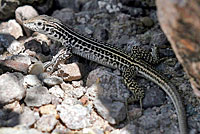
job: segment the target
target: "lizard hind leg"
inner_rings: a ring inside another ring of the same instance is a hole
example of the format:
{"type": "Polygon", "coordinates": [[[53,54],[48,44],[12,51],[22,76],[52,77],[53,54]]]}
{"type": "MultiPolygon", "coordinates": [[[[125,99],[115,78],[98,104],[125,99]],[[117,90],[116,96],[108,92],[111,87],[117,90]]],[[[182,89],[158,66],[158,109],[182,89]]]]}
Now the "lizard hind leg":
{"type": "MultiPolygon", "coordinates": [[[[137,82],[136,82],[134,77],[135,77],[136,74],[134,68],[130,67],[132,68],[127,68],[123,73],[123,79],[125,84],[131,92],[132,94],[133,95],[129,97],[126,101],[126,108],[127,110],[128,103],[139,101],[140,105],[141,112],[142,110],[142,100],[144,96],[144,90],[140,87],[139,86],[137,82]]],[[[129,121],[129,114],[127,114],[127,117],[129,121]]]]}

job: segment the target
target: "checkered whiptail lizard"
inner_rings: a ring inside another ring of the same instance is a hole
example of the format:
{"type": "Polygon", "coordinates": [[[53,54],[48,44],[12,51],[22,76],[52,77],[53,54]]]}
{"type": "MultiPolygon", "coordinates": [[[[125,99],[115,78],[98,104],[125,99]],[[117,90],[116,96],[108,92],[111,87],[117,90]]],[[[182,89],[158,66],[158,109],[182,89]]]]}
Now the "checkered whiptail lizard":
{"type": "Polygon", "coordinates": [[[76,32],[71,28],[65,25],[55,18],[44,15],[43,15],[24,21],[23,24],[26,27],[34,31],[42,33],[46,35],[50,38],[60,42],[66,47],[66,54],[76,54],[90,60],[114,69],[118,69],[123,72],[123,77],[125,85],[129,88],[133,95],[130,99],[130,101],[134,101],[141,100],[144,95],[144,91],[137,84],[134,80],[134,75],[139,74],[149,79],[154,82],[162,88],[170,97],[177,111],[180,131],[181,134],[187,134],[187,130],[186,117],[185,110],[181,98],[174,85],[169,82],[164,76],[159,73],[148,64],[154,62],[153,57],[148,53],[139,48],[134,47],[134,51],[130,54],[124,52],[118,48],[116,48],[111,45],[104,43],[92,38],[89,38],[76,32]]]}

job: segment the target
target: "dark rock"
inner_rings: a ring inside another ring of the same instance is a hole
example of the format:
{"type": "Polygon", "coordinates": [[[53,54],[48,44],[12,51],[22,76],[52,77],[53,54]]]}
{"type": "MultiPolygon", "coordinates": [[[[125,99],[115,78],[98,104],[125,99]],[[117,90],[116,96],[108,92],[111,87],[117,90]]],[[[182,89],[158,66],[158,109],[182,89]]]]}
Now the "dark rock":
{"type": "Polygon", "coordinates": [[[137,7],[141,6],[141,1],[139,0],[120,0],[121,3],[128,6],[137,7]]]}
{"type": "Polygon", "coordinates": [[[91,71],[87,78],[87,83],[85,84],[89,87],[92,86],[92,85],[97,83],[98,80],[98,85],[101,87],[97,89],[99,90],[95,92],[90,91],[92,92],[91,96],[99,96],[107,98],[113,100],[113,101],[116,100],[123,102],[129,94],[129,91],[125,86],[122,80],[122,77],[108,71],[110,69],[104,68],[99,68],[95,70],[91,71]]]}
{"type": "Polygon", "coordinates": [[[66,8],[70,8],[74,10],[72,11],[76,11],[76,12],[81,10],[84,5],[87,1],[90,1],[88,0],[66,0],[68,1],[64,0],[56,0],[56,2],[55,2],[59,9],[66,8]]]}
{"type": "Polygon", "coordinates": [[[37,53],[42,53],[42,48],[40,42],[39,42],[35,40],[31,40],[29,41],[24,44],[25,48],[31,50],[31,51],[35,51],[37,53]]]}
{"type": "Polygon", "coordinates": [[[94,105],[98,113],[99,114],[106,120],[110,123],[112,124],[116,124],[120,122],[121,121],[123,121],[126,117],[126,111],[124,103],[118,101],[114,101],[114,102],[110,99],[105,98],[101,97],[100,97],[94,101],[94,105]]]}
{"type": "Polygon", "coordinates": [[[15,39],[15,37],[9,34],[0,34],[0,42],[1,46],[5,47],[3,48],[8,48],[10,45],[15,39]]]}
{"type": "Polygon", "coordinates": [[[157,86],[153,85],[155,86],[149,87],[148,86],[145,92],[145,96],[143,100],[143,106],[144,108],[156,106],[161,106],[164,102],[166,97],[165,96],[164,91],[162,91],[162,89],[157,86]]]}
{"type": "Polygon", "coordinates": [[[45,0],[47,1],[43,0],[44,2],[36,6],[35,6],[37,10],[38,10],[40,14],[44,14],[48,12],[53,6],[53,0],[45,0]]]}
{"type": "Polygon", "coordinates": [[[90,11],[97,10],[99,8],[98,5],[98,0],[92,0],[94,1],[89,1],[83,5],[82,11],[90,11]]]}
{"type": "Polygon", "coordinates": [[[109,38],[109,33],[106,28],[101,27],[97,27],[96,29],[95,27],[94,37],[101,41],[105,41],[106,42],[109,38]]]}
{"type": "Polygon", "coordinates": [[[60,20],[64,23],[68,25],[74,24],[75,18],[75,14],[73,10],[69,8],[65,8],[61,10],[57,10],[53,12],[52,16],[60,20]]]}
{"type": "Polygon", "coordinates": [[[129,14],[134,17],[135,17],[139,16],[144,15],[144,10],[141,8],[133,8],[131,7],[123,6],[121,10],[121,12],[128,14],[129,14]]]}
{"type": "Polygon", "coordinates": [[[7,0],[3,0],[5,1],[0,1],[0,6],[1,4],[0,9],[0,20],[5,20],[9,18],[14,16],[14,12],[17,7],[18,7],[20,3],[19,0],[12,0],[14,1],[7,0]]]}

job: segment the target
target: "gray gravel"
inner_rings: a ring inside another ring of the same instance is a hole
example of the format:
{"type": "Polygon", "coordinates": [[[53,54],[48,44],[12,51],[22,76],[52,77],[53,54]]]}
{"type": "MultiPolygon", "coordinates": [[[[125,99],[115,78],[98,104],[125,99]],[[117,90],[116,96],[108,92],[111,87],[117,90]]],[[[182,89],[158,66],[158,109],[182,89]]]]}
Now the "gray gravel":
{"type": "Polygon", "coordinates": [[[26,90],[23,86],[22,84],[23,80],[23,75],[19,73],[7,73],[0,76],[0,102],[3,103],[7,103],[12,102],[16,100],[21,100],[25,95],[25,90],[26,90]]]}
{"type": "Polygon", "coordinates": [[[51,101],[51,95],[49,93],[48,89],[46,87],[40,86],[37,86],[29,88],[28,87],[26,95],[25,100],[24,100],[27,106],[37,106],[35,107],[41,106],[45,104],[49,104],[51,101]]]}

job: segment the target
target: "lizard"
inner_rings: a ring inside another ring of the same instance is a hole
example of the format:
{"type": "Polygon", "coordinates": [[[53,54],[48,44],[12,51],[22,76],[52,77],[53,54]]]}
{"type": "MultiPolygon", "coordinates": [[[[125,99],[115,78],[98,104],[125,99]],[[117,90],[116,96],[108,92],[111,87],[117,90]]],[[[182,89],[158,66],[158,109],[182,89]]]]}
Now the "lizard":
{"type": "Polygon", "coordinates": [[[138,75],[142,75],[143,77],[148,79],[152,81],[162,88],[171,99],[175,107],[178,116],[179,128],[181,134],[188,134],[187,128],[186,117],[185,109],[181,99],[180,95],[173,84],[166,77],[156,70],[150,65],[151,61],[155,62],[150,54],[138,47],[134,47],[134,51],[130,54],[117,48],[112,45],[98,40],[93,38],[88,37],[75,31],[70,27],[64,24],[59,20],[49,16],[45,15],[41,15],[36,17],[23,21],[23,25],[27,28],[34,31],[47,35],[47,37],[62,43],[62,44],[66,49],[65,54],[68,55],[75,54],[113,69],[119,69],[122,73],[123,80],[125,84],[131,92],[132,96],[127,101],[141,101],[144,96],[144,90],[139,86],[135,80],[134,76],[138,75]]]}

